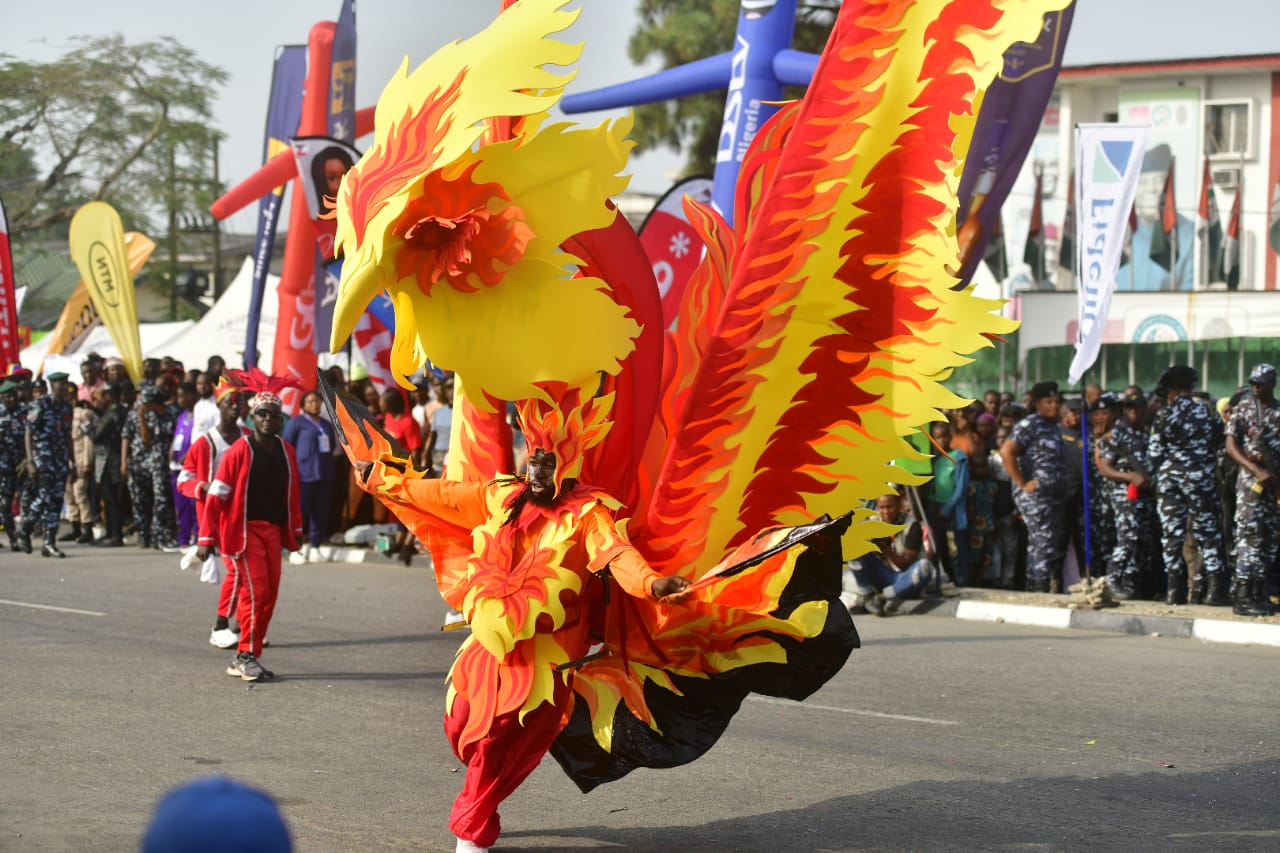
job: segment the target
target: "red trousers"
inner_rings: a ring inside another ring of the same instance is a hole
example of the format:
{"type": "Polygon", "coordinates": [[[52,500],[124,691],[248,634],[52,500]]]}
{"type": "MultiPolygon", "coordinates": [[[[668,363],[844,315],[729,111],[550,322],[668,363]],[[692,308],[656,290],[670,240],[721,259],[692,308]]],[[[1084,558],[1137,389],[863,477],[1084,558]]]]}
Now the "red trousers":
{"type": "Polygon", "coordinates": [[[229,617],[237,615],[235,610],[239,576],[236,560],[224,556],[223,560],[226,571],[221,585],[216,615],[220,617],[229,617]]]}
{"type": "Polygon", "coordinates": [[[247,652],[260,657],[277,598],[281,572],[281,532],[279,526],[271,522],[248,520],[244,552],[234,559],[239,582],[238,598],[236,611],[241,630],[238,652],[247,652]]]}
{"type": "Polygon", "coordinates": [[[448,825],[455,836],[472,842],[481,847],[490,847],[497,841],[501,827],[497,808],[535,769],[567,721],[572,704],[572,690],[557,679],[554,703],[544,703],[526,715],[521,725],[518,710],[495,718],[485,736],[459,751],[458,740],[471,708],[463,696],[455,696],[451,713],[444,717],[445,730],[455,753],[467,766],[463,789],[454,802],[448,825]]]}

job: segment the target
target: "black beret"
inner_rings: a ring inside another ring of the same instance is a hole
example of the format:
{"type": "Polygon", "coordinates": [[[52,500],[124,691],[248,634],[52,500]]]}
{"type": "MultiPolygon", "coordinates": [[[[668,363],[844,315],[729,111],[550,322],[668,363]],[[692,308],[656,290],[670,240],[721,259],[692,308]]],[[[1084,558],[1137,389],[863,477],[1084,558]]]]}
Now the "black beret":
{"type": "Polygon", "coordinates": [[[1034,384],[1030,390],[1031,401],[1035,401],[1043,398],[1059,396],[1059,387],[1057,382],[1053,381],[1044,381],[1034,384]]]}
{"type": "Polygon", "coordinates": [[[1192,367],[1185,365],[1176,365],[1167,369],[1162,375],[1158,383],[1160,387],[1174,391],[1190,391],[1198,381],[1198,374],[1192,367]]]}
{"type": "Polygon", "coordinates": [[[1090,411],[1096,411],[1100,410],[1120,407],[1124,401],[1118,393],[1109,391],[1105,391],[1095,400],[1090,411]]]}

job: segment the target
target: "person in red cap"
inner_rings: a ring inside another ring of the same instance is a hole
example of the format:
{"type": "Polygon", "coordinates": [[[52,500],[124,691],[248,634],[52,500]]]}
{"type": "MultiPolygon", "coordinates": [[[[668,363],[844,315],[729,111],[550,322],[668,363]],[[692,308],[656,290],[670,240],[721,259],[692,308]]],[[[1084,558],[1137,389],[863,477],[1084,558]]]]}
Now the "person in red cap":
{"type": "Polygon", "coordinates": [[[277,600],[281,570],[281,550],[298,551],[302,534],[299,477],[294,449],[278,435],[282,421],[281,380],[254,372],[228,371],[241,386],[256,393],[249,404],[253,432],[235,441],[220,458],[214,480],[209,484],[201,515],[197,559],[204,561],[217,549],[238,575],[237,612],[241,633],[236,655],[225,671],[248,682],[274,678],[274,674],[258,662],[277,600]]]}

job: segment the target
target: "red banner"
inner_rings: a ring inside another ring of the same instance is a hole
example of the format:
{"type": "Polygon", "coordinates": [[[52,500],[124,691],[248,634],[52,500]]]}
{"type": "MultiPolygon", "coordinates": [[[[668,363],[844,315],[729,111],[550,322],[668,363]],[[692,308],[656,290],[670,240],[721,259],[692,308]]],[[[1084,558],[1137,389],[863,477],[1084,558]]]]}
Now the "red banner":
{"type": "Polygon", "coordinates": [[[20,343],[18,333],[18,322],[16,306],[16,289],[7,221],[3,203],[0,201],[0,365],[7,375],[9,367],[19,362],[20,343]]]}
{"type": "Polygon", "coordinates": [[[696,177],[683,180],[672,187],[657,203],[638,231],[641,244],[652,265],[655,278],[662,298],[664,321],[668,326],[674,321],[685,287],[702,257],[702,242],[687,220],[682,201],[686,194],[703,203],[711,203],[712,179],[703,177],[696,177]]]}

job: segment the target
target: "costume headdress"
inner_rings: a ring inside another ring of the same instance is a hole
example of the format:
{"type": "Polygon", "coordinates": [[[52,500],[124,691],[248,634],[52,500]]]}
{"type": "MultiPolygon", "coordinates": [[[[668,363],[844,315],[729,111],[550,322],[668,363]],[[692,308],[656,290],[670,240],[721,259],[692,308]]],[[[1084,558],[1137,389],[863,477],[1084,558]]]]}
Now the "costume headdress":
{"type": "Polygon", "coordinates": [[[411,72],[406,58],[379,98],[373,142],[344,179],[338,197],[336,239],[345,256],[333,319],[331,346],[336,350],[348,336],[372,299],[386,289],[397,313],[390,368],[404,388],[426,360],[461,373],[476,405],[489,409],[493,400],[517,400],[539,395],[536,383],[547,378],[576,379],[598,370],[616,372],[641,328],[606,291],[603,280],[576,272],[580,259],[561,247],[575,235],[607,227],[617,218],[607,201],[625,189],[630,119],[613,120],[593,129],[542,122],[574,75],[555,73],[551,68],[572,65],[582,49],[551,37],[575,21],[579,12],[563,10],[569,0],[537,0],[514,5],[476,37],[447,45],[411,72]],[[477,146],[494,118],[518,118],[510,140],[477,146]]]}
{"type": "Polygon", "coordinates": [[[230,379],[224,374],[219,377],[214,389],[215,400],[219,403],[228,396],[242,390],[239,385],[229,380],[230,379]]]}
{"type": "Polygon", "coordinates": [[[540,449],[557,457],[555,476],[556,495],[560,494],[564,480],[581,475],[586,453],[604,439],[613,424],[608,419],[614,395],[593,396],[598,384],[594,379],[583,386],[551,381],[540,384],[547,393],[549,399],[531,398],[517,403],[521,426],[530,452],[540,449]]]}
{"type": "Polygon", "coordinates": [[[299,388],[298,383],[293,379],[265,373],[257,367],[246,370],[227,369],[226,373],[241,389],[255,394],[250,403],[250,409],[263,405],[271,405],[282,406],[281,392],[289,388],[299,388]]]}

